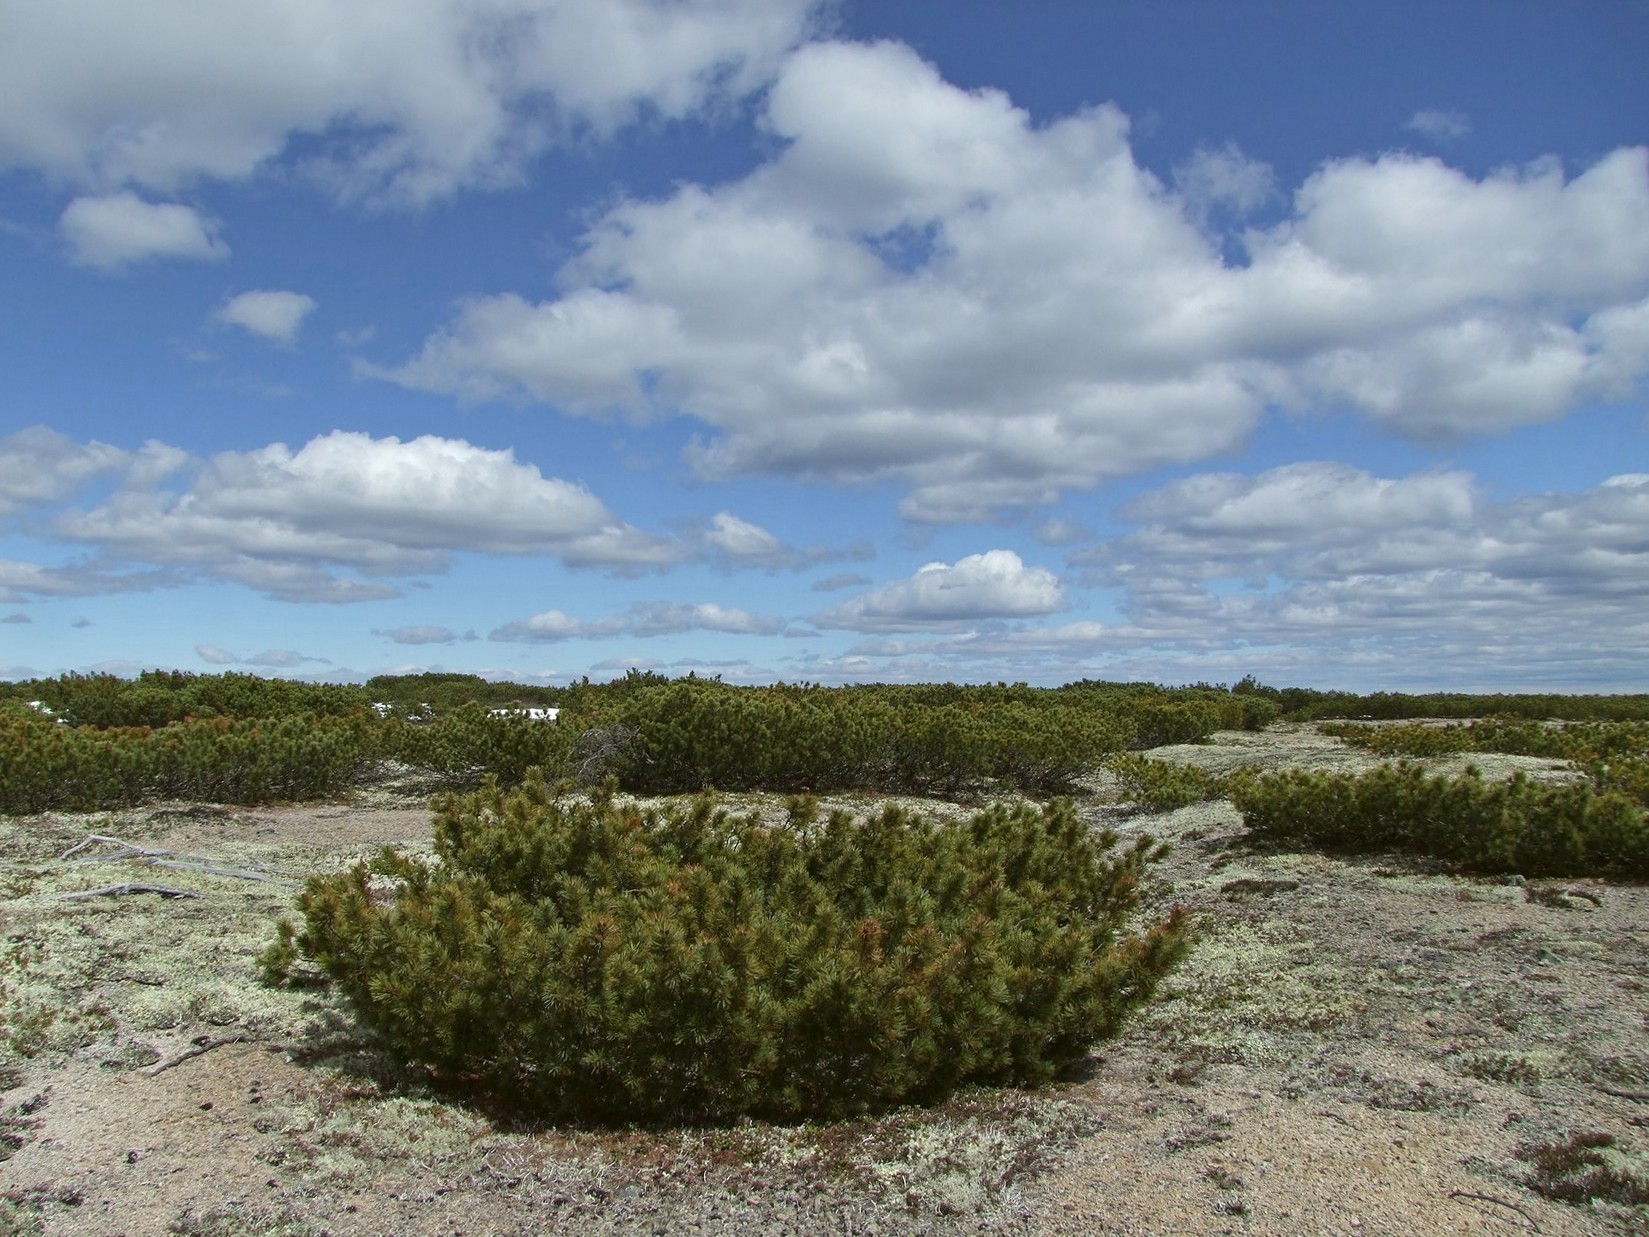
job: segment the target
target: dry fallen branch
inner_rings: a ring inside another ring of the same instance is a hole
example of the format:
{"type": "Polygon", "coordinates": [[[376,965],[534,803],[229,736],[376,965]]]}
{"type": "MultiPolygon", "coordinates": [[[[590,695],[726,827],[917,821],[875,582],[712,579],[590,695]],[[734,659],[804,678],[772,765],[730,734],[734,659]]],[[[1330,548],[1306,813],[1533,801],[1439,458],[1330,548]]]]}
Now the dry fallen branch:
{"type": "Polygon", "coordinates": [[[243,1032],[219,1038],[206,1035],[195,1038],[192,1047],[144,1071],[149,1076],[157,1075],[187,1061],[220,1047],[235,1043],[250,1042],[253,1037],[243,1032]]]}
{"type": "Polygon", "coordinates": [[[1465,1199],[1481,1201],[1508,1208],[1518,1213],[1527,1221],[1531,1232],[1539,1233],[1540,1229],[1537,1221],[1524,1207],[1510,1200],[1494,1195],[1477,1191],[1454,1189],[1447,1195],[1452,1199],[1465,1199]]]}
{"type": "Polygon", "coordinates": [[[88,834],[84,839],[64,852],[59,858],[65,860],[87,848],[96,845],[112,845],[122,848],[122,853],[113,857],[165,855],[169,852],[141,847],[128,841],[107,835],[88,834]]]}
{"type": "Polygon", "coordinates": [[[1602,1084],[1594,1084],[1598,1090],[1610,1095],[1635,1101],[1649,1103],[1649,1091],[1635,1090],[1618,1088],[1602,1084]]]}
{"type": "Polygon", "coordinates": [[[76,861],[80,863],[116,862],[126,860],[143,863],[151,866],[254,881],[284,884],[296,887],[302,883],[273,868],[257,862],[238,867],[228,866],[211,856],[181,854],[169,850],[145,847],[110,835],[88,834],[86,838],[63,853],[59,859],[66,860],[93,846],[111,846],[120,848],[113,854],[89,855],[76,861]]]}
{"type": "Polygon", "coordinates": [[[151,884],[129,882],[110,885],[95,889],[61,895],[64,900],[78,900],[101,896],[115,897],[142,894],[154,894],[164,898],[199,898],[203,896],[198,892],[151,884]]]}

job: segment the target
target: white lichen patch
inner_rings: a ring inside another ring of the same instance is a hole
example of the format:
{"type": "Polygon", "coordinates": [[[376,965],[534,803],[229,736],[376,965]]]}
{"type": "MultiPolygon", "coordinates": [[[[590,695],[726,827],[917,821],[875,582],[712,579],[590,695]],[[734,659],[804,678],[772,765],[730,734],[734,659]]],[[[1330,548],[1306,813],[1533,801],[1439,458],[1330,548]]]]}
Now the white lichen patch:
{"type": "Polygon", "coordinates": [[[293,1129],[293,1114],[284,1114],[294,1153],[306,1160],[314,1173],[334,1183],[360,1183],[390,1164],[407,1164],[423,1172],[445,1172],[467,1162],[491,1131],[487,1123],[457,1107],[431,1100],[390,1097],[369,1102],[350,1102],[325,1113],[317,1111],[305,1128],[293,1129]]]}
{"type": "MultiPolygon", "coordinates": [[[[22,1058],[79,1050],[106,1039],[112,1046],[131,1036],[164,1033],[183,1037],[232,1027],[261,1038],[301,1037],[314,1021],[302,994],[259,986],[257,958],[270,941],[272,921],[290,910],[293,886],[95,858],[91,862],[7,863],[0,866],[8,884],[25,889],[5,902],[3,920],[10,944],[0,945],[0,1052],[22,1058]],[[182,898],[142,892],[72,896],[127,884],[151,884],[196,895],[182,898]]],[[[225,855],[224,867],[233,867],[242,856],[225,855]]]]}
{"type": "Polygon", "coordinates": [[[1299,1056],[1328,1033],[1355,1020],[1368,1009],[1376,993],[1392,982],[1381,974],[1353,972],[1329,960],[1320,946],[1284,920],[1237,922],[1209,927],[1186,962],[1160,985],[1158,1000],[1139,1014],[1139,1026],[1162,1045],[1212,1061],[1276,1065],[1299,1056]]]}

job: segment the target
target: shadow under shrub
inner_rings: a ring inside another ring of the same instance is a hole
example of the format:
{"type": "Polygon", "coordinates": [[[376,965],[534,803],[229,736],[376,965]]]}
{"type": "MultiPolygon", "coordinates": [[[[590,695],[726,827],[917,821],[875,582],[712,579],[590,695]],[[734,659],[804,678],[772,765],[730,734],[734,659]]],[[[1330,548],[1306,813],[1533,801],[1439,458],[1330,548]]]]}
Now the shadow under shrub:
{"type": "Polygon", "coordinates": [[[933,822],[892,807],[861,818],[839,811],[820,821],[812,799],[793,799],[788,827],[730,814],[708,797],[647,812],[605,794],[559,802],[537,776],[507,793],[493,781],[476,794],[437,802],[434,863],[386,851],[372,864],[310,881],[300,901],[306,924],[294,941],[290,925],[266,958],[289,962],[301,950],[330,975],[391,1053],[555,1116],[602,1120],[703,1121],[749,1114],[774,1117],[837,1116],[940,1095],[962,1083],[1044,1083],[1117,1027],[1187,949],[1188,928],[1180,912],[1131,932],[1143,871],[1161,852],[1149,838],[1120,850],[1115,835],[1090,833],[1067,803],[991,807],[962,822],[933,822]]]}

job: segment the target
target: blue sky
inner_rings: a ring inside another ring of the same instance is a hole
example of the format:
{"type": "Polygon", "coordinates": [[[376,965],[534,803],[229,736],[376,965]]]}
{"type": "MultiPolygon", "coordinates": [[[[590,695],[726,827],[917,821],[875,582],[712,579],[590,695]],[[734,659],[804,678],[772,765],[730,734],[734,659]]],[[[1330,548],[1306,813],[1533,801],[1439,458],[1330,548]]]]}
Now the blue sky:
{"type": "Polygon", "coordinates": [[[732,0],[124,0],[0,1],[0,365],[0,678],[155,666],[342,679],[434,668],[552,683],[639,667],[749,681],[1237,680],[1359,689],[1649,690],[1649,5],[1642,0],[1216,3],[732,0]]]}

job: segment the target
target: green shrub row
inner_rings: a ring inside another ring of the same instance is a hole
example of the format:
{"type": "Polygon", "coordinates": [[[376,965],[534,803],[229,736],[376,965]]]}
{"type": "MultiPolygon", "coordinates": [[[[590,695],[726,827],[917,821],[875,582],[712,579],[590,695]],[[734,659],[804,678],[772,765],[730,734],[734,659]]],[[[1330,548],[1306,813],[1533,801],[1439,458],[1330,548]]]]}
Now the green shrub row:
{"type": "Polygon", "coordinates": [[[1475,767],[1456,777],[1430,776],[1418,765],[1402,761],[1359,775],[1296,771],[1256,774],[1239,772],[1227,779],[1227,790],[1249,829],[1262,840],[1356,853],[1405,851],[1437,857],[1470,871],[1547,876],[1607,875],[1641,879],[1649,877],[1649,826],[1641,809],[1622,794],[1598,791],[1586,784],[1548,785],[1532,782],[1520,774],[1505,782],[1486,782],[1475,767]]]}
{"type": "Polygon", "coordinates": [[[570,718],[633,737],[611,768],[625,789],[642,793],[760,789],[790,792],[863,789],[917,793],[956,794],[1001,787],[1042,794],[1060,793],[1132,737],[1125,719],[1057,701],[929,703],[892,694],[816,689],[731,688],[712,682],[682,680],[637,692],[610,713],[570,718]]]}
{"type": "Polygon", "coordinates": [[[537,776],[507,793],[496,784],[437,803],[434,862],[386,851],[374,864],[311,880],[301,898],[302,932],[287,924],[264,960],[275,978],[302,952],[328,973],[390,1051],[451,1081],[471,1081],[548,1114],[626,1120],[720,1120],[744,1113],[778,1117],[837,1116],[940,1094],[966,1081],[1037,1084],[1082,1057],[1093,1040],[1111,1034],[1187,947],[1187,926],[1179,912],[1131,933],[1143,869],[1161,852],[1146,838],[1119,852],[1115,835],[1091,833],[1068,805],[992,807],[963,822],[933,822],[891,807],[860,819],[841,811],[820,822],[812,799],[793,800],[787,825],[727,814],[708,797],[649,812],[599,793],[590,800],[557,801],[537,776]]]}
{"type": "Polygon", "coordinates": [[[376,729],[378,747],[385,757],[419,769],[452,789],[475,788],[490,773],[509,785],[520,781],[531,767],[546,769],[556,776],[575,776],[574,757],[580,732],[575,722],[544,722],[517,715],[492,715],[480,704],[468,704],[429,723],[412,723],[397,717],[386,718],[376,729]]]}
{"type": "Polygon", "coordinates": [[[1353,745],[1384,756],[1434,756],[1473,751],[1548,757],[1569,760],[1585,771],[1599,792],[1615,791],[1625,794],[1643,806],[1649,806],[1649,722],[1578,722],[1556,726],[1515,718],[1490,718],[1463,726],[1324,724],[1321,729],[1353,745]]]}
{"type": "Polygon", "coordinates": [[[1433,757],[1479,750],[1468,726],[1416,723],[1378,726],[1362,723],[1328,722],[1318,727],[1321,732],[1340,739],[1349,745],[1384,757],[1433,757]]]}
{"type": "Polygon", "coordinates": [[[81,726],[157,728],[191,718],[224,717],[258,719],[304,715],[344,716],[366,712],[372,698],[359,686],[297,682],[233,672],[209,675],[153,670],[128,680],[109,674],[66,674],[56,678],[0,684],[0,699],[16,702],[39,700],[68,723],[81,726]]]}
{"type": "Polygon", "coordinates": [[[335,795],[357,781],[374,756],[367,728],[359,719],[299,716],[253,721],[219,718],[180,723],[155,730],[144,728],[99,729],[61,726],[32,718],[0,715],[0,812],[22,814],[54,810],[95,810],[133,804],[161,797],[239,803],[304,800],[335,795]]]}
{"type": "MultiPolygon", "coordinates": [[[[1006,790],[1044,796],[1067,793],[1108,756],[1121,751],[1201,740],[1214,730],[1263,723],[1270,702],[1218,690],[1084,683],[1053,690],[1014,686],[733,687],[718,681],[634,673],[611,684],[575,684],[561,691],[558,723],[491,714],[481,701],[435,711],[434,721],[409,721],[416,704],[380,719],[360,688],[319,687],[233,674],[201,676],[155,672],[130,681],[99,674],[8,685],[0,716],[28,751],[0,769],[0,810],[112,806],[170,794],[248,801],[333,794],[375,757],[398,761],[453,789],[473,789],[490,773],[511,784],[535,766],[552,776],[593,783],[611,775],[632,793],[763,789],[790,793],[858,790],[971,797],[1006,790]],[[52,726],[26,706],[21,691],[38,692],[65,725],[52,726]],[[280,735],[279,742],[248,743],[250,733],[280,735]],[[346,733],[354,747],[331,755],[346,733]],[[310,725],[320,727],[312,741],[300,738],[310,725]],[[179,760],[195,773],[172,772],[179,760]]],[[[481,680],[451,675],[378,685],[469,692],[481,680]]]]}
{"type": "Polygon", "coordinates": [[[1577,721],[1649,721],[1649,694],[1495,694],[1439,693],[1417,694],[1382,692],[1363,694],[1296,688],[1277,689],[1255,684],[1239,684],[1231,689],[1234,694],[1261,694],[1275,702],[1287,720],[1360,719],[1389,721],[1422,718],[1459,720],[1497,716],[1520,718],[1535,721],[1550,719],[1577,721]]]}

